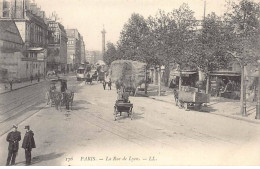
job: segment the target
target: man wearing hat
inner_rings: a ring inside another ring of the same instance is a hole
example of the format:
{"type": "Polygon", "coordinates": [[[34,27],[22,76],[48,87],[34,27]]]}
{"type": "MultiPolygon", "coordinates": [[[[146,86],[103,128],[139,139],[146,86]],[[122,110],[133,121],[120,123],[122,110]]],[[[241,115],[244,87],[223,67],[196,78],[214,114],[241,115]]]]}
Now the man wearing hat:
{"type": "Polygon", "coordinates": [[[30,130],[30,126],[25,126],[26,132],[23,140],[22,147],[23,148],[25,149],[25,155],[26,161],[26,165],[30,165],[31,163],[31,152],[32,148],[36,148],[35,142],[34,139],[34,135],[33,131],[30,130]]]}
{"type": "Polygon", "coordinates": [[[6,139],[9,144],[8,151],[9,149],[7,161],[6,165],[8,165],[6,166],[10,165],[10,161],[11,161],[11,165],[14,165],[15,163],[16,156],[18,152],[19,146],[19,142],[21,139],[21,133],[16,129],[18,128],[17,125],[13,125],[13,131],[12,131],[8,134],[6,139]]]}

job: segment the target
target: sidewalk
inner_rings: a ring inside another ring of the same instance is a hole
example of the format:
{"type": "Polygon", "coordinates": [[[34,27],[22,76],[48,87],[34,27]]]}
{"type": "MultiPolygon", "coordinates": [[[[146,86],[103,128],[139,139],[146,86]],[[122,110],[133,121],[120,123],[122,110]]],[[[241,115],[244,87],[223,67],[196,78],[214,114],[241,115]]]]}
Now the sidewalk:
{"type": "MultiPolygon", "coordinates": [[[[30,80],[28,81],[17,83],[13,83],[12,87],[12,91],[20,89],[25,87],[34,85],[40,83],[36,80],[38,79],[34,79],[32,82],[32,84],[30,80]]],[[[10,84],[8,83],[0,83],[0,94],[5,94],[3,93],[11,92],[10,88],[10,84]],[[5,88],[5,84],[6,86],[8,88],[5,88]]],[[[68,76],[72,76],[76,74],[72,72],[67,73],[69,74],[62,75],[64,74],[59,74],[59,77],[62,78],[66,78],[68,76]]],[[[52,78],[46,76],[46,79],[40,79],[40,82],[47,81],[45,80],[49,80],[52,78]]]]}
{"type": "MultiPolygon", "coordinates": [[[[247,116],[245,117],[239,114],[240,110],[240,101],[238,100],[233,100],[220,97],[211,97],[210,99],[210,103],[207,104],[207,106],[203,106],[201,112],[202,113],[208,113],[222,116],[234,119],[241,120],[253,123],[260,124],[260,120],[256,120],[255,118],[256,114],[256,103],[248,102],[247,101],[247,106],[246,110],[247,112],[247,116]]],[[[144,92],[138,92],[139,95],[146,96],[152,99],[173,104],[175,104],[173,93],[173,90],[168,88],[169,87],[161,86],[161,90],[162,92],[161,96],[158,96],[158,86],[156,85],[149,85],[148,90],[148,95],[145,95],[144,92]]]]}
{"type": "MultiPolygon", "coordinates": [[[[29,81],[18,83],[13,83],[12,87],[12,91],[16,90],[29,86],[34,85],[40,83],[44,81],[44,79],[41,79],[39,83],[37,80],[33,80],[31,84],[31,81],[29,81]]],[[[8,83],[0,83],[0,94],[5,94],[3,93],[11,92],[10,88],[10,84],[8,83]],[[5,84],[6,86],[8,88],[5,88],[5,84]]]]}

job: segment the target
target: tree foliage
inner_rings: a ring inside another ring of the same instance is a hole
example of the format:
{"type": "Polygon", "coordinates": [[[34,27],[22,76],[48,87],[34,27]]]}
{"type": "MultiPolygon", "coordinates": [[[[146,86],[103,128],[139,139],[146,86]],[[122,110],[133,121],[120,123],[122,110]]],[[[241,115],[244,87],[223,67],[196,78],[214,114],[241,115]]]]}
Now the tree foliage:
{"type": "Polygon", "coordinates": [[[146,19],[139,14],[132,14],[128,21],[121,32],[119,41],[116,48],[113,44],[108,44],[107,58],[106,62],[111,64],[111,60],[118,59],[127,59],[145,62],[148,66],[165,65],[167,78],[169,77],[169,68],[172,62],[180,65],[181,70],[187,67],[194,67],[206,72],[223,68],[226,68],[231,59],[227,53],[232,53],[240,57],[241,62],[253,62],[259,58],[260,20],[260,3],[256,3],[251,0],[241,0],[236,4],[233,0],[229,0],[228,9],[224,16],[218,16],[214,13],[207,15],[203,21],[196,20],[194,13],[187,4],[183,4],[177,9],[173,9],[172,12],[167,13],[161,10],[154,16],[151,16],[146,19]]]}
{"type": "Polygon", "coordinates": [[[125,25],[120,35],[119,45],[118,46],[123,59],[126,59],[140,61],[144,61],[145,55],[145,51],[147,46],[145,43],[146,41],[144,40],[149,33],[149,30],[146,22],[143,16],[134,13],[125,25]]]}
{"type": "Polygon", "coordinates": [[[105,53],[104,58],[104,62],[108,65],[109,65],[114,61],[118,59],[117,49],[116,48],[114,44],[110,42],[108,42],[107,45],[107,51],[105,53]]]}
{"type": "Polygon", "coordinates": [[[236,5],[233,1],[229,2],[230,10],[225,15],[225,20],[228,21],[228,26],[232,28],[228,33],[230,37],[227,42],[228,50],[241,60],[242,63],[250,63],[254,62],[259,58],[260,50],[259,46],[260,40],[260,3],[256,3],[250,0],[241,0],[236,5]]]}

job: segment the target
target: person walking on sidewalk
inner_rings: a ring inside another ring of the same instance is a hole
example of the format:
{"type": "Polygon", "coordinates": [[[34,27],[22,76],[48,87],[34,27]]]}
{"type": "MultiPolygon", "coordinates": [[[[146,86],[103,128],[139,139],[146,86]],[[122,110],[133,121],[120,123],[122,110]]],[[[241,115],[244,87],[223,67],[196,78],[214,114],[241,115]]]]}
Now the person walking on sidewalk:
{"type": "Polygon", "coordinates": [[[10,161],[11,161],[11,165],[14,165],[15,163],[16,156],[18,152],[19,146],[19,142],[21,139],[21,133],[16,129],[18,128],[17,125],[13,125],[13,131],[12,131],[8,134],[6,139],[9,144],[8,149],[9,153],[8,151],[8,156],[6,164],[6,166],[10,165],[10,161]]]}
{"type": "Polygon", "coordinates": [[[32,74],[30,77],[31,82],[32,84],[33,78],[32,74]]]}
{"type": "Polygon", "coordinates": [[[37,76],[38,83],[40,80],[40,75],[39,74],[35,76],[37,76]]]}
{"type": "Polygon", "coordinates": [[[30,130],[30,126],[25,126],[26,132],[23,140],[22,147],[23,148],[25,149],[25,155],[26,161],[26,165],[30,165],[31,163],[31,152],[33,148],[36,148],[34,137],[34,135],[33,131],[30,130]]]}
{"type": "Polygon", "coordinates": [[[10,83],[10,90],[12,91],[13,80],[10,80],[9,85],[10,83]]]}

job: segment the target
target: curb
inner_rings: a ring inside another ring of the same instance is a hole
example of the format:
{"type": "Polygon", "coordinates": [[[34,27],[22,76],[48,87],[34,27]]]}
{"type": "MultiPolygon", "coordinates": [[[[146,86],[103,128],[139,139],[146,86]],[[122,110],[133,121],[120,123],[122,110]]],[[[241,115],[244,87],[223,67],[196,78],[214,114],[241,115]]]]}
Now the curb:
{"type": "Polygon", "coordinates": [[[17,90],[31,86],[44,82],[45,80],[41,81],[40,82],[27,85],[16,88],[15,89],[2,92],[0,92],[0,95],[11,92],[17,90]]]}
{"type": "MultiPolygon", "coordinates": [[[[238,120],[240,120],[256,124],[260,124],[260,119],[259,121],[255,121],[250,119],[246,119],[242,117],[235,116],[222,114],[212,112],[208,112],[206,113],[220,116],[233,119],[238,120]]],[[[153,97],[142,94],[138,94],[141,95],[150,99],[151,99],[167,103],[173,104],[172,102],[158,99],[153,97]]]]}

